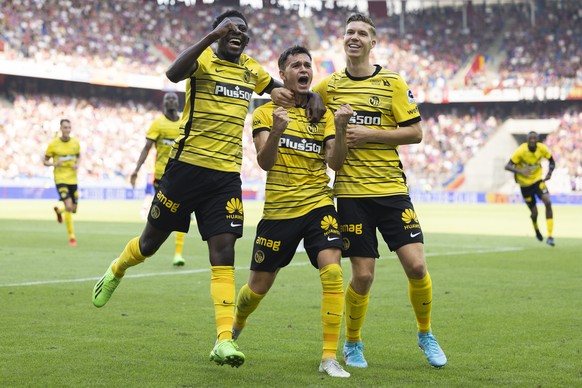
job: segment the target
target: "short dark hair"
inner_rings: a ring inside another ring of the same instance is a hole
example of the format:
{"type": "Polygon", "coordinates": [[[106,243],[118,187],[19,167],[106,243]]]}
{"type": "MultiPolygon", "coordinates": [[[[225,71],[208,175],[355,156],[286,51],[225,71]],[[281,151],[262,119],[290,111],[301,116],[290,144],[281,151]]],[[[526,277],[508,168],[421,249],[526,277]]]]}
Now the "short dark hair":
{"type": "Polygon", "coordinates": [[[294,55],[301,54],[305,54],[309,56],[309,57],[311,61],[312,57],[308,49],[303,46],[297,45],[295,45],[285,50],[279,57],[278,62],[278,66],[280,70],[284,70],[286,62],[289,56],[294,55]]]}
{"type": "Polygon", "coordinates": [[[539,136],[537,132],[533,131],[528,132],[528,136],[527,134],[528,137],[533,135],[538,136],[539,136]]]}
{"type": "Polygon", "coordinates": [[[371,28],[373,36],[376,36],[376,30],[375,25],[371,18],[360,13],[355,13],[357,14],[354,14],[349,17],[348,18],[346,22],[346,26],[350,23],[360,21],[365,23],[371,26],[371,28]]]}
{"type": "Polygon", "coordinates": [[[248,28],[248,23],[244,15],[240,12],[236,10],[228,10],[217,16],[212,25],[212,28],[215,29],[225,18],[230,17],[238,17],[242,19],[247,26],[248,28]]]}
{"type": "Polygon", "coordinates": [[[68,119],[61,119],[60,121],[60,125],[61,127],[63,123],[69,123],[70,125],[70,120],[68,119]]]}

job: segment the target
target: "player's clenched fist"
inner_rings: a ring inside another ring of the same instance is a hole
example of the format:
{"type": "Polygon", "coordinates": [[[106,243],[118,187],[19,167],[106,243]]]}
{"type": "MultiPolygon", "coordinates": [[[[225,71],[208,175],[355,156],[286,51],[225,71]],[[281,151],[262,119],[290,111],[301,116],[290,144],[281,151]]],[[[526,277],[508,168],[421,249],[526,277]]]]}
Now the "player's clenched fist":
{"type": "Polygon", "coordinates": [[[334,112],[335,120],[336,130],[345,131],[346,128],[349,121],[353,115],[353,110],[349,104],[343,104],[334,112]]]}
{"type": "Polygon", "coordinates": [[[284,131],[287,127],[290,120],[286,108],[279,107],[273,111],[273,125],[271,130],[271,134],[281,136],[284,131]]]}

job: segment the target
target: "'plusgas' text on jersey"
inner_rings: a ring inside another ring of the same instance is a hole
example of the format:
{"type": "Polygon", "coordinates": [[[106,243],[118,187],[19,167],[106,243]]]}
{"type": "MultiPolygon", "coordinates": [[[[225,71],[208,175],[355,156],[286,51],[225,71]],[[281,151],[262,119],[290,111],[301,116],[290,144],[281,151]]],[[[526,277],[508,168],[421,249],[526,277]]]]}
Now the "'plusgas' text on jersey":
{"type": "MultiPolygon", "coordinates": [[[[327,168],[325,160],[325,145],[326,141],[335,137],[334,115],[329,109],[318,123],[312,124],[306,116],[304,108],[292,108],[287,110],[290,121],[280,139],[277,160],[275,164],[267,173],[265,200],[263,215],[264,219],[274,220],[289,219],[302,216],[317,208],[334,204],[332,197],[332,190],[328,185],[330,179],[326,172],[327,168]]],[[[253,136],[264,130],[269,131],[273,125],[273,111],[278,107],[270,102],[256,109],[253,115],[253,136]]]]}
{"type": "Polygon", "coordinates": [[[250,100],[254,91],[260,95],[272,82],[271,76],[256,61],[242,53],[238,64],[221,59],[208,47],[198,59],[198,67],[191,77],[186,80],[186,99],[180,127],[180,133],[170,153],[170,157],[189,164],[226,172],[240,172],[242,160],[242,134],[250,100]]]}
{"type": "MultiPolygon", "coordinates": [[[[325,78],[314,87],[314,91],[321,95],[326,106],[335,112],[342,104],[350,104],[355,114],[349,122],[353,125],[362,125],[371,129],[387,131],[419,122],[421,118],[416,102],[406,83],[399,74],[376,65],[376,71],[370,77],[353,77],[344,69],[325,78]]],[[[347,158],[343,166],[336,174],[334,192],[337,197],[376,197],[408,194],[406,179],[398,152],[398,146],[380,143],[364,143],[349,149],[347,158]]]]}

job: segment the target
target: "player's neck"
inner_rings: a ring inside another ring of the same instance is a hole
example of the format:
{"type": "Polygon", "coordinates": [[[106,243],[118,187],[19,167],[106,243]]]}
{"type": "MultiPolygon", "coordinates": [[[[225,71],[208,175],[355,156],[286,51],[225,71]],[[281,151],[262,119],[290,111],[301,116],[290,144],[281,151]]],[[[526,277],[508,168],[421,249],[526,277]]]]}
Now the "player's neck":
{"type": "Polygon", "coordinates": [[[351,76],[356,77],[367,77],[373,75],[376,69],[374,65],[370,64],[369,58],[349,58],[348,56],[346,66],[347,70],[351,76]]]}
{"type": "Polygon", "coordinates": [[[70,136],[61,136],[60,139],[61,141],[66,142],[67,142],[71,139],[70,136]]]}
{"type": "Polygon", "coordinates": [[[295,106],[298,107],[305,108],[307,105],[308,99],[308,95],[306,94],[300,94],[296,92],[295,93],[295,106]]]}
{"type": "Polygon", "coordinates": [[[178,115],[177,111],[173,110],[169,110],[165,112],[164,113],[165,117],[169,120],[174,122],[179,120],[180,116],[178,115]]]}

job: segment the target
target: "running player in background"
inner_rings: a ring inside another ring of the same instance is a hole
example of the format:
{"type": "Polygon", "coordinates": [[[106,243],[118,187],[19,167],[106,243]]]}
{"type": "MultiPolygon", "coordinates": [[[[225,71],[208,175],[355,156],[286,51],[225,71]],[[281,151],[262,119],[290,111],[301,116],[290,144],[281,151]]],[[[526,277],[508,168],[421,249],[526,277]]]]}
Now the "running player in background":
{"type": "Polygon", "coordinates": [[[305,47],[293,46],[282,53],[278,59],[279,74],[286,88],[294,92],[296,102],[293,108],[286,109],[270,102],[256,109],[253,115],[253,136],[259,166],[267,172],[263,217],[257,227],[248,283],[238,293],[233,331],[233,338],[237,338],[244,327],[248,317],[258,306],[273,284],[280,269],[286,266],[291,262],[300,241],[304,238],[306,250],[312,265],[318,269],[322,287],[321,318],[323,330],[323,350],[319,371],[334,377],[350,377],[336,360],[344,304],[343,281],[341,266],[341,237],[327,172],[327,163],[334,170],[339,170],[346,156],[345,128],[352,115],[352,110],[348,105],[339,107],[335,114],[328,110],[319,123],[310,123],[305,114],[307,98],[313,75],[311,55],[305,47]]]}
{"type": "Polygon", "coordinates": [[[376,260],[379,256],[376,229],[380,232],[391,251],[395,251],[407,276],[409,295],[416,319],[418,345],[423,351],[430,365],[434,367],[443,367],[448,360],[431,331],[431,312],[433,303],[432,284],[424,255],[422,230],[409,195],[406,179],[398,153],[398,145],[419,143],[422,139],[421,117],[413,96],[406,83],[399,74],[370,63],[370,53],[376,44],[376,30],[372,19],[360,14],[354,14],[347,19],[344,46],[347,64],[345,69],[328,76],[314,87],[314,91],[321,94],[328,108],[335,111],[344,104],[349,104],[355,112],[347,130],[348,156],[342,168],[337,172],[334,186],[344,245],[343,255],[351,258],[352,276],[346,291],[346,340],[343,350],[345,365],[364,368],[368,365],[364,357],[361,331],[366,315],[375,269],[376,260]]]}
{"type": "Polygon", "coordinates": [[[504,169],[514,173],[515,180],[519,185],[524,199],[530,211],[532,223],[538,240],[543,242],[543,236],[540,231],[537,223],[538,215],[538,211],[536,201],[536,196],[545,204],[547,229],[548,236],[546,243],[551,246],[555,246],[555,242],[553,236],[553,229],[554,223],[552,206],[549,192],[545,183],[546,181],[550,180],[555,166],[555,162],[552,155],[547,146],[539,141],[539,137],[537,133],[533,131],[528,133],[527,142],[520,145],[506,165],[504,169]],[[541,160],[545,158],[549,161],[549,168],[546,176],[542,178],[542,169],[541,160]]]}
{"type": "MultiPolygon", "coordinates": [[[[180,134],[174,143],[167,166],[160,183],[160,187],[153,200],[146,225],[141,235],[130,240],[121,254],[113,261],[100,281],[93,288],[93,304],[97,307],[104,307],[119,284],[128,268],[139,264],[155,253],[173,231],[188,232],[191,214],[195,213],[198,229],[203,240],[207,242],[211,269],[210,293],[214,306],[217,339],[209,359],[219,365],[227,364],[237,368],[244,363],[245,357],[232,339],[232,329],[235,301],[234,257],[236,240],[242,236],[244,220],[240,171],[242,160],[242,133],[252,94],[272,93],[272,98],[283,106],[293,106],[294,100],[292,92],[281,88],[281,83],[275,80],[254,60],[242,52],[249,42],[248,24],[244,15],[234,9],[220,14],[212,24],[213,30],[180,54],[165,73],[171,82],[186,80],[186,99],[180,127],[180,134]],[[209,46],[217,41],[217,52],[209,46]]],[[[325,111],[320,97],[316,95],[310,98],[312,119],[317,122],[325,111]]]]}
{"type": "MultiPolygon", "coordinates": [[[[163,99],[163,115],[154,120],[146,134],[146,142],[139,156],[136,167],[130,177],[130,183],[134,189],[139,171],[146,159],[153,145],[155,145],[156,153],[156,159],[153,185],[156,193],[158,191],[160,181],[165,169],[174,141],[180,134],[180,115],[178,111],[179,105],[179,100],[176,93],[165,93],[163,99]]],[[[185,261],[182,255],[185,237],[185,233],[181,232],[176,232],[175,249],[173,264],[175,266],[181,266],[185,265],[185,261]]]]}
{"type": "Polygon", "coordinates": [[[69,237],[69,245],[73,247],[77,245],[75,234],[72,214],[76,213],[78,200],[78,190],[77,169],[79,164],[80,152],[80,145],[78,140],[70,136],[72,128],[70,120],[66,119],[61,119],[60,125],[61,136],[54,139],[50,142],[46,150],[44,160],[44,166],[54,166],[54,178],[57,191],[60,199],[63,203],[64,207],[55,206],[54,209],[58,222],[62,223],[64,218],[65,223],[69,237]]]}

